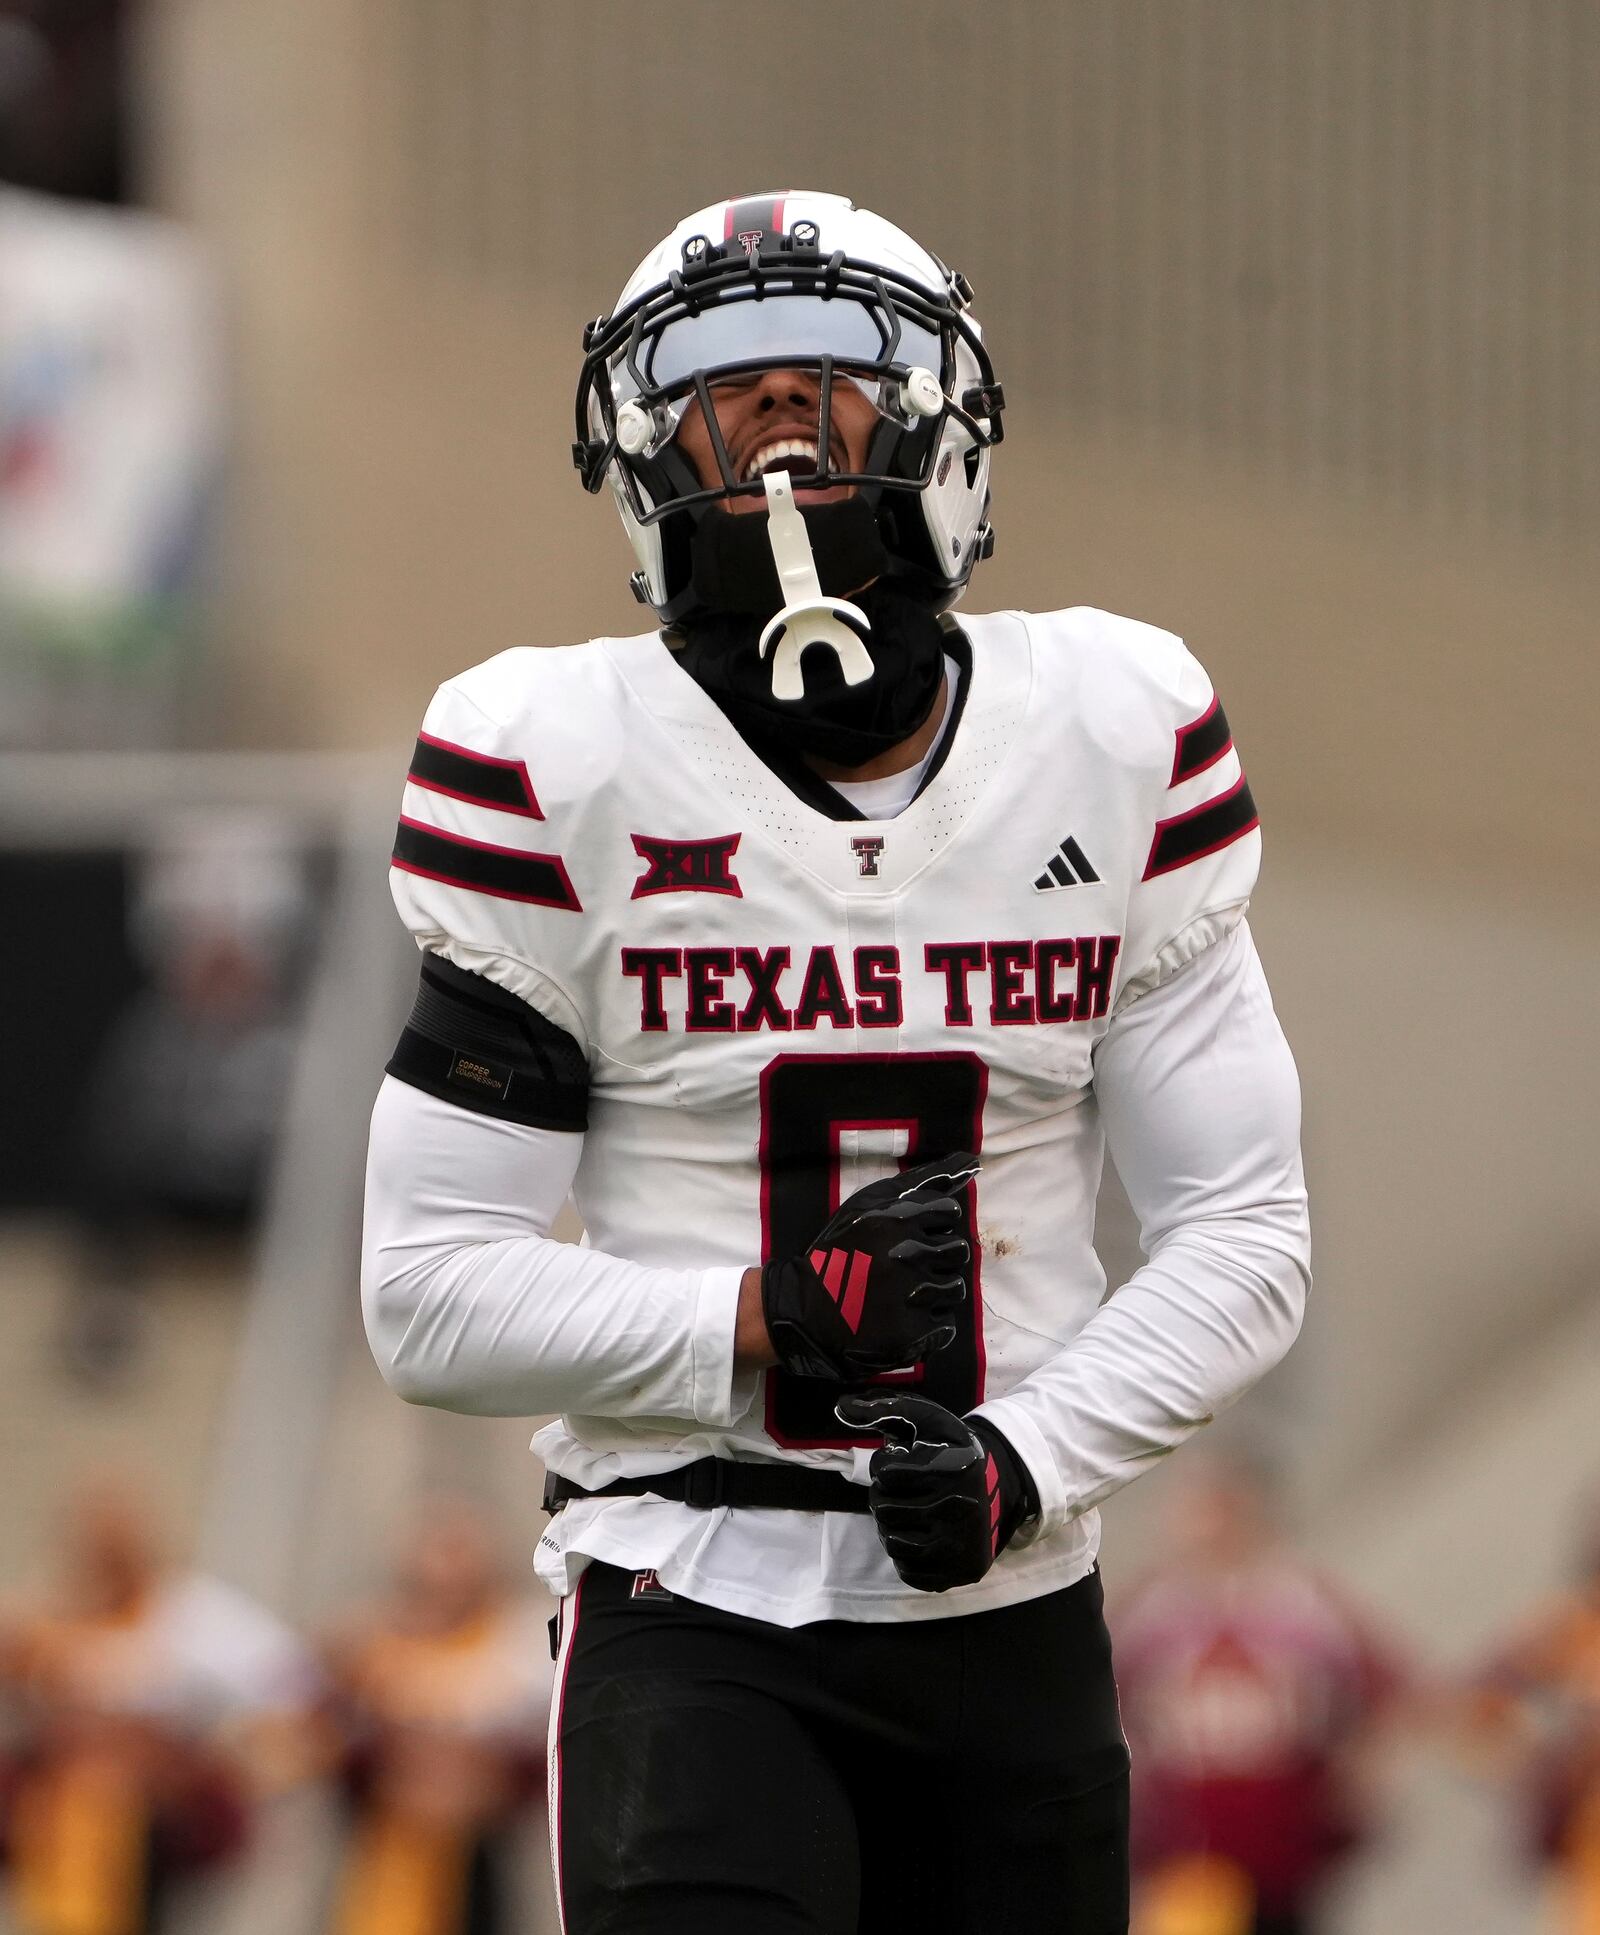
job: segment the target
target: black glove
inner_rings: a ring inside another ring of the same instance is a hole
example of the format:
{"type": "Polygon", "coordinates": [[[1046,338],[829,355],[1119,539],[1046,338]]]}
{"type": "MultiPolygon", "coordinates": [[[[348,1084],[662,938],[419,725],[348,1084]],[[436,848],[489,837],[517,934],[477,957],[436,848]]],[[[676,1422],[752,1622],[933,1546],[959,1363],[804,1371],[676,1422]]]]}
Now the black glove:
{"type": "Polygon", "coordinates": [[[870,1459],[870,1506],[881,1541],[903,1582],[920,1590],[938,1592],[981,1580],[1020,1524],[1038,1512],[1038,1501],[1024,1466],[1002,1434],[983,1417],[962,1418],[929,1399],[915,1395],[880,1393],[846,1395],[836,1406],[837,1416],[854,1430],[882,1433],[887,1441],[870,1459]]]}
{"type": "Polygon", "coordinates": [[[961,1153],[867,1185],[845,1200],[803,1256],[768,1263],[762,1271],[762,1306],[768,1333],[782,1369],[798,1375],[849,1382],[916,1363],[954,1340],[957,1314],[969,1293],[970,1252],[959,1195],[980,1167],[976,1156],[961,1153]]]}

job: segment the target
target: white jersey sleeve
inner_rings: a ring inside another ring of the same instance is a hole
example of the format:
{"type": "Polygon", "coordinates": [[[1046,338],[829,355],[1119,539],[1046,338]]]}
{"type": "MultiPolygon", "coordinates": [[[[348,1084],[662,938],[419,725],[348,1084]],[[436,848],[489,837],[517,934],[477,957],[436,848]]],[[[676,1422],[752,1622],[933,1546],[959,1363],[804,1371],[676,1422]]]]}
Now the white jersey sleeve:
{"type": "Polygon", "coordinates": [[[1255,886],[1261,858],[1259,816],[1222,706],[1203,667],[1175,637],[1139,627],[1152,644],[1138,657],[1152,684],[1152,702],[1163,729],[1152,732],[1142,798],[1148,826],[1141,826],[1133,856],[1138,872],[1131,883],[1116,1006],[1120,1008],[1152,989],[1239,923],[1255,886]]]}
{"type": "Polygon", "coordinates": [[[1283,1356],[1297,1334],[1309,1286],[1309,1218],[1300,1156],[1298,1081],[1247,926],[1242,922],[1113,1019],[1096,1053],[1095,1092],[1111,1152],[1138,1219],[1148,1260],[1067,1345],[1004,1396],[981,1405],[1028,1465],[1041,1501],[1040,1534],[1048,1533],[1118,1490],[1240,1396],[1283,1356]]]}
{"type": "Polygon", "coordinates": [[[552,1239],[548,1234],[569,1192],[584,1138],[478,1114],[389,1077],[380,1091],[372,1120],[364,1219],[362,1298],[369,1343],[388,1384],[409,1401],[480,1415],[533,1416],[572,1409],[599,1415],[639,1412],[724,1424],[748,1406],[756,1379],[733,1372],[734,1330],[741,1270],[651,1268],[552,1239]]]}
{"type": "Polygon", "coordinates": [[[397,909],[419,946],[492,981],[524,1000],[588,1048],[590,1025],[563,969],[584,907],[561,846],[551,835],[551,772],[566,781],[562,799],[581,789],[585,777],[560,759],[569,736],[553,733],[537,793],[524,756],[513,744],[518,723],[496,699],[513,680],[512,662],[531,659],[526,651],[510,653],[440,687],[427,711],[408,773],[391,864],[391,889],[397,909]]]}

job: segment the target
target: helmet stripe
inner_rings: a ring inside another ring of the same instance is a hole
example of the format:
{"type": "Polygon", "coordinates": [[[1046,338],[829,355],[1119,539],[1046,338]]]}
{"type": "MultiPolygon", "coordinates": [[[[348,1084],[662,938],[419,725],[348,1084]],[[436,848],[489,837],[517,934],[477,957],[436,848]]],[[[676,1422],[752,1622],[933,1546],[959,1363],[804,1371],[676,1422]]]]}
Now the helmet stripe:
{"type": "Polygon", "coordinates": [[[747,251],[752,252],[766,235],[781,234],[786,196],[772,197],[749,197],[728,202],[725,209],[724,242],[754,235],[757,239],[755,243],[746,242],[747,251]]]}

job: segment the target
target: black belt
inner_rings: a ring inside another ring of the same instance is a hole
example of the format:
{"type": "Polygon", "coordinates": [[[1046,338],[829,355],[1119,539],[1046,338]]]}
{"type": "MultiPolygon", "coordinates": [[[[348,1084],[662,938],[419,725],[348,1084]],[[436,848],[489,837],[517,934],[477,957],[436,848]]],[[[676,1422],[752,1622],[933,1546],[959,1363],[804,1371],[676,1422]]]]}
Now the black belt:
{"type": "Polygon", "coordinates": [[[616,1480],[592,1491],[552,1472],[546,1475],[543,1504],[546,1512],[554,1513],[571,1500],[598,1497],[656,1495],[703,1509],[726,1506],[807,1511],[866,1513],[870,1510],[868,1488],[851,1482],[839,1473],[768,1464],[739,1463],[717,1458],[705,1458],[664,1472],[616,1480]]]}

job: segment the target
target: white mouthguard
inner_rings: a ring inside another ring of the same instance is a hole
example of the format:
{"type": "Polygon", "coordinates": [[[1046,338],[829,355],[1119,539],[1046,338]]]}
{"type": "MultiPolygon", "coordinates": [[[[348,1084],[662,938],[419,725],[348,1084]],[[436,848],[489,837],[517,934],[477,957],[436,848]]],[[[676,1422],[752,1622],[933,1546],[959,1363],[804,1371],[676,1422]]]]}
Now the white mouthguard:
{"type": "Polygon", "coordinates": [[[835,653],[846,685],[857,685],[871,678],[876,668],[860,634],[870,632],[870,622],[856,605],[823,596],[803,518],[795,502],[789,472],[780,469],[765,476],[770,542],[785,604],[763,629],[758,645],[762,659],[773,649],[772,690],[778,701],[803,699],[805,686],[801,663],[803,653],[810,645],[825,645],[835,653]]]}

